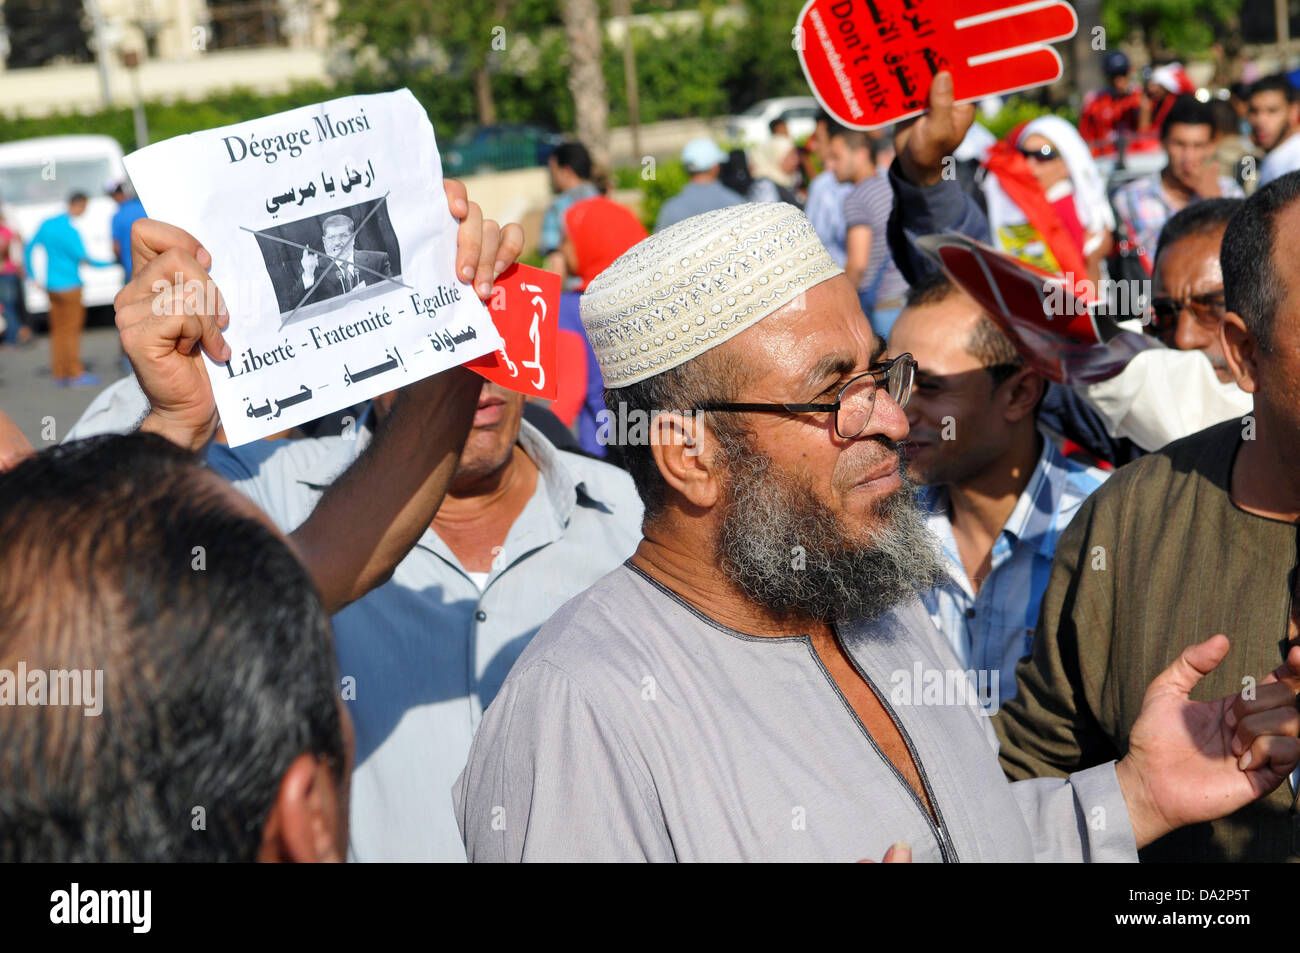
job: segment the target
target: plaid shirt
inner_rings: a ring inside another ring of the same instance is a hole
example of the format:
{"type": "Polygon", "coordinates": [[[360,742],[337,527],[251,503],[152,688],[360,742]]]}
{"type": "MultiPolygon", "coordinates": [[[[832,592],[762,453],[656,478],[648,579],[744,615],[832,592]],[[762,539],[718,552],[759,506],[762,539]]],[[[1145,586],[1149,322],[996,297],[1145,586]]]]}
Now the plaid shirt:
{"type": "Polygon", "coordinates": [[[989,672],[987,684],[992,685],[992,672],[999,672],[998,690],[990,706],[993,710],[1016,694],[1015,666],[1030,650],[1043,594],[1047,585],[1057,540],[1084,500],[1106,480],[1107,472],[1069,460],[1045,433],[1043,450],[1034,472],[992,547],[991,570],[976,595],[964,570],[950,522],[948,490],[941,486],[924,487],[920,494],[921,506],[928,511],[928,526],[939,539],[950,577],[949,581],[922,594],[920,600],[966,670],[989,672]]]}
{"type": "MultiPolygon", "coordinates": [[[[1160,232],[1167,220],[1180,210],[1171,203],[1162,186],[1160,172],[1128,183],[1118,190],[1111,200],[1118,220],[1132,231],[1149,260],[1154,261],[1160,232]]],[[[1219,176],[1220,196],[1227,198],[1240,198],[1245,196],[1240,186],[1231,178],[1219,176]]],[[[1188,204],[1198,202],[1201,197],[1193,196],[1188,204]]]]}

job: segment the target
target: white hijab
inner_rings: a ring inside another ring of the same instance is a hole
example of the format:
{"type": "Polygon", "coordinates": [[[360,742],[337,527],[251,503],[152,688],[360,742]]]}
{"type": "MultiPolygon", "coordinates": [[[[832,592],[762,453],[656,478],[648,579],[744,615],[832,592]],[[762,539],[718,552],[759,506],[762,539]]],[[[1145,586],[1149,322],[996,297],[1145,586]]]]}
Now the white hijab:
{"type": "Polygon", "coordinates": [[[1113,230],[1116,225],[1114,215],[1107,197],[1105,185],[1090,151],[1073,125],[1061,117],[1048,115],[1036,118],[1027,123],[1022,130],[1016,145],[1021,146],[1027,137],[1036,134],[1048,139],[1065,160],[1073,188],[1077,214],[1086,232],[1090,235],[1113,230]]]}

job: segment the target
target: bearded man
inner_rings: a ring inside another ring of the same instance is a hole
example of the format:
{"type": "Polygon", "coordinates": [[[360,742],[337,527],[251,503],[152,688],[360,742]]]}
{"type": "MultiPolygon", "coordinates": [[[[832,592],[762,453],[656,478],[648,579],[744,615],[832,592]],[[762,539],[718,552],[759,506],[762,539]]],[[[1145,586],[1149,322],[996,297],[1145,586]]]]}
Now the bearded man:
{"type": "Polygon", "coordinates": [[[627,449],[631,473],[645,505],[644,537],[630,560],[560,609],[523,652],[485,716],[453,796],[470,860],[900,860],[1120,860],[1175,826],[1246,803],[1279,783],[1300,755],[1294,729],[1256,737],[1254,712],[1294,704],[1290,671],[1248,700],[1191,703],[1186,694],[1228,649],[1222,635],[1191,648],[1153,682],[1139,736],[1123,758],[1062,778],[1008,783],[998,766],[992,732],[972,687],[915,595],[938,578],[939,558],[899,471],[897,445],[909,432],[904,414],[915,366],[909,354],[882,361],[883,344],[865,322],[852,285],[823,249],[809,221],[789,204],[742,205],[692,217],[636,245],[590,284],[580,306],[613,411],[653,415],[648,442],[627,449]],[[1223,719],[1230,710],[1255,760],[1240,770],[1223,719]]]}

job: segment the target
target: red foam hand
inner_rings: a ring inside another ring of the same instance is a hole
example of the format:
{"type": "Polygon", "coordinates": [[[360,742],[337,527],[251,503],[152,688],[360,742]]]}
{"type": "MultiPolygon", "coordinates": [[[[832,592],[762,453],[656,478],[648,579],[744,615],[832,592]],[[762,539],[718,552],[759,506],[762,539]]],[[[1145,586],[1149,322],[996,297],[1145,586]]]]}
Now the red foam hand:
{"type": "Polygon", "coordinates": [[[1099,318],[1090,307],[1094,297],[1087,285],[1071,288],[1062,278],[956,234],[923,236],[916,244],[941,265],[952,281],[969,294],[1005,333],[1030,366],[1048,379],[1071,386],[1105,380],[1119,372],[1137,352],[1155,343],[1141,335],[1117,329],[1109,318],[1099,318]],[[1100,324],[1107,325],[1103,335],[1100,324]]]}
{"type": "Polygon", "coordinates": [[[495,282],[488,307],[495,326],[505,343],[504,349],[467,362],[466,366],[489,380],[515,391],[549,400],[557,395],[557,353],[558,311],[561,283],[560,275],[525,265],[515,264],[502,273],[495,282]]]}
{"type": "Polygon", "coordinates": [[[854,128],[875,128],[924,112],[933,75],[942,70],[952,72],[957,103],[1053,82],[1061,77],[1061,57],[1045,44],[1071,37],[1078,26],[1075,12],[1061,0],[812,0],[802,10],[795,32],[801,64],[817,98],[839,123],[854,128]]]}

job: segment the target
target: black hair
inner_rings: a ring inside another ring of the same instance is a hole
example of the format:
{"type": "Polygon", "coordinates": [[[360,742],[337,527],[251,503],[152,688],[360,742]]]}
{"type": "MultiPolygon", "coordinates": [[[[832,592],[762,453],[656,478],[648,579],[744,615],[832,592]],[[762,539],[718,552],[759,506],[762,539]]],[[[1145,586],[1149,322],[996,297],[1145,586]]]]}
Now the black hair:
{"type": "Polygon", "coordinates": [[[1259,93],[1270,92],[1278,92],[1282,94],[1288,103],[1294,103],[1297,99],[1297,90],[1285,74],[1277,73],[1260,78],[1250,85],[1248,96],[1252,97],[1259,93]]]}
{"type": "Polygon", "coordinates": [[[1225,228],[1231,218],[1244,203],[1244,199],[1219,197],[1196,202],[1185,207],[1167,220],[1160,232],[1155,256],[1157,261],[1165,250],[1184,238],[1205,234],[1225,228]]]}
{"type": "Polygon", "coordinates": [[[587,149],[582,143],[575,141],[566,141],[557,146],[552,155],[558,167],[570,169],[582,180],[591,180],[593,166],[591,157],[587,149]]]}
{"type": "Polygon", "coordinates": [[[927,276],[909,287],[905,300],[904,308],[909,308],[927,306],[939,304],[958,291],[957,286],[942,272],[937,272],[927,276]]]}
{"type": "Polygon", "coordinates": [[[97,437],[49,448],[0,475],[0,669],[102,672],[99,715],[66,704],[8,708],[0,736],[0,861],[254,861],[283,776],[294,759],[307,752],[329,763],[339,784],[345,783],[345,752],[330,623],[313,582],[281,536],[237,506],[215,475],[199,466],[193,456],[156,435],[97,437]]]}
{"type": "Polygon", "coordinates": [[[1261,187],[1240,206],[1230,219],[1221,245],[1220,258],[1224,280],[1226,308],[1240,316],[1262,350],[1269,351],[1273,348],[1273,321],[1284,296],[1281,278],[1277,270],[1274,250],[1277,215],[1300,196],[1300,172],[1290,172],[1261,187]]]}
{"type": "Polygon", "coordinates": [[[1210,106],[1215,118],[1216,130],[1220,135],[1235,135],[1239,130],[1239,121],[1236,111],[1226,99],[1217,99],[1210,100],[1210,106]]]}
{"type": "Polygon", "coordinates": [[[873,140],[865,131],[839,126],[830,130],[830,139],[838,138],[843,140],[849,149],[873,149],[873,140]]]}
{"type": "Polygon", "coordinates": [[[769,121],[769,132],[775,135],[778,125],[788,125],[787,121],[783,116],[779,116],[769,121]]]}
{"type": "Polygon", "coordinates": [[[1162,139],[1168,136],[1173,126],[1178,124],[1193,125],[1204,125],[1210,128],[1211,137],[1215,134],[1216,126],[1214,111],[1210,104],[1199,101],[1193,94],[1178,95],[1161,124],[1160,135],[1162,139]]]}
{"type": "MultiPolygon", "coordinates": [[[[1026,363],[1007,336],[988,315],[982,313],[970,332],[965,349],[976,358],[992,378],[994,387],[999,386],[1026,363]]],[[[909,288],[905,301],[905,309],[938,305],[962,290],[941,272],[929,276],[909,288]]]]}
{"type": "Polygon", "coordinates": [[[74,191],[68,196],[67,204],[70,205],[80,202],[84,202],[88,201],[88,196],[83,191],[74,191]]]}
{"type": "Polygon", "coordinates": [[[998,387],[1015,373],[1026,366],[1026,362],[1007,336],[987,314],[982,313],[970,331],[966,344],[967,351],[977,359],[992,379],[994,388],[998,387]]]}

